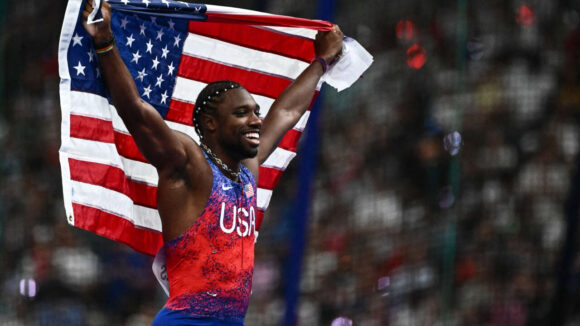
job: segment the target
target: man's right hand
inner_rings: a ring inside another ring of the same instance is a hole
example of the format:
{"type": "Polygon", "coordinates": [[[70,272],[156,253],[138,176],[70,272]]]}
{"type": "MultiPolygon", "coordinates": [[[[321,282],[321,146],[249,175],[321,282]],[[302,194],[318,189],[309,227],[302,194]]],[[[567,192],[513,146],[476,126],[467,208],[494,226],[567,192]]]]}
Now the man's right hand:
{"type": "Polygon", "coordinates": [[[93,0],[87,0],[83,12],[82,11],[83,26],[89,35],[93,38],[93,42],[96,44],[101,44],[106,42],[111,39],[113,35],[110,24],[111,18],[111,7],[106,0],[101,0],[102,3],[101,8],[101,12],[103,16],[103,21],[96,23],[92,24],[88,24],[87,21],[90,14],[93,10],[93,0]]]}

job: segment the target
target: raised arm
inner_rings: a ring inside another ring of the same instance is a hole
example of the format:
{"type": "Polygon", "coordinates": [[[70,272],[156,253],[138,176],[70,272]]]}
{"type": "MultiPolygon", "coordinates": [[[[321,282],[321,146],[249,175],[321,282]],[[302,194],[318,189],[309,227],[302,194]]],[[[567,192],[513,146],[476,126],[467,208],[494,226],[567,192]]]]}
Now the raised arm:
{"type": "MultiPolygon", "coordinates": [[[[263,122],[258,155],[258,160],[259,164],[263,163],[276,147],[285,133],[296,124],[307,109],[312,99],[316,87],[325,69],[321,61],[314,60],[299,76],[274,102],[263,122]]],[[[342,48],[343,34],[336,24],[332,31],[324,32],[318,32],[315,41],[315,52],[317,57],[323,58],[326,62],[330,64],[340,52],[342,48]]]]}
{"type": "MultiPolygon", "coordinates": [[[[179,138],[166,124],[158,112],[148,103],[142,100],[132,77],[115,46],[112,50],[98,55],[99,64],[114,106],[146,159],[160,171],[172,171],[184,166],[187,161],[187,154],[184,144],[179,138]]],[[[102,1],[101,11],[104,19],[101,23],[87,24],[88,15],[92,11],[91,0],[88,0],[83,13],[83,26],[92,38],[96,48],[101,44],[106,44],[112,39],[113,35],[110,24],[111,16],[111,7],[106,1],[102,1]]]]}

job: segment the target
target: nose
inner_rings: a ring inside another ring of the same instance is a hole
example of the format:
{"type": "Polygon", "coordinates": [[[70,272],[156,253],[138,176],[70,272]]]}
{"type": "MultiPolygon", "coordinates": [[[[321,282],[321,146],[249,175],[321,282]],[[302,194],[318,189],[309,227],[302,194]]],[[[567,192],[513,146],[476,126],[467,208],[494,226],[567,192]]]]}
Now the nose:
{"type": "Polygon", "coordinates": [[[250,119],[250,124],[252,127],[261,128],[262,122],[261,118],[254,112],[252,112],[250,119]]]}

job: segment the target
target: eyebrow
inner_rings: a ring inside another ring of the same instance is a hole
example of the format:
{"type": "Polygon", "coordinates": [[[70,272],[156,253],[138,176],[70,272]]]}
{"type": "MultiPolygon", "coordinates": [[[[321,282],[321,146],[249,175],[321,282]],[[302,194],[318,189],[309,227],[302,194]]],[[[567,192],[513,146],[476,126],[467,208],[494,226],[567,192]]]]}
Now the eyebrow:
{"type": "MultiPolygon", "coordinates": [[[[250,105],[243,105],[236,107],[235,110],[246,108],[250,109],[250,105]]],[[[261,108],[257,103],[254,110],[258,110],[258,112],[261,108]]]]}

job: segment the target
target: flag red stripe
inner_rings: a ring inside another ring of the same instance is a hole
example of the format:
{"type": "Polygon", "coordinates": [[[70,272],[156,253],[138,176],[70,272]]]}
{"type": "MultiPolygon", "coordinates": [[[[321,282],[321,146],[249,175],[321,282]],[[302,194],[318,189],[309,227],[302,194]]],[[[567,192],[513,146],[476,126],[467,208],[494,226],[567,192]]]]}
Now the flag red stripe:
{"type": "Polygon", "coordinates": [[[115,143],[118,153],[123,157],[142,162],[149,163],[140,151],[132,136],[127,134],[115,131],[114,136],[115,134],[115,143]]]}
{"type": "Polygon", "coordinates": [[[130,135],[123,133],[114,130],[111,121],[104,120],[85,116],[71,115],[70,123],[71,137],[80,138],[88,140],[112,143],[116,146],[118,153],[123,157],[142,162],[148,162],[141,153],[134,140],[130,135]]]}
{"type": "Polygon", "coordinates": [[[294,37],[274,31],[247,25],[203,22],[194,21],[190,21],[189,26],[189,32],[220,40],[226,42],[257,50],[276,54],[308,62],[310,62],[315,56],[313,40],[307,39],[300,37],[294,37]]]}
{"type": "Polygon", "coordinates": [[[219,80],[232,80],[237,82],[244,86],[250,93],[256,94],[273,98],[277,98],[281,92],[291,84],[291,80],[262,73],[225,65],[202,59],[184,55],[179,66],[178,76],[206,83],[208,83],[219,80]]]}
{"type": "Polygon", "coordinates": [[[298,141],[302,134],[302,132],[294,129],[290,129],[283,137],[278,146],[279,147],[286,150],[294,152],[296,152],[298,141]]]}
{"type": "Polygon", "coordinates": [[[128,178],[123,170],[113,166],[97,163],[84,161],[73,159],[69,159],[69,164],[71,180],[77,181],[99,186],[122,193],[128,196],[135,204],[155,209],[157,208],[156,197],[157,199],[157,187],[134,181],[128,178]]]}
{"type": "Polygon", "coordinates": [[[315,20],[287,16],[273,15],[244,15],[208,12],[206,22],[223,23],[228,23],[273,26],[294,27],[305,28],[323,31],[328,31],[332,30],[333,24],[327,21],[315,20]]]}
{"type": "Polygon", "coordinates": [[[273,190],[278,183],[284,171],[274,168],[259,166],[259,172],[258,187],[264,189],[273,190]]]}
{"type": "Polygon", "coordinates": [[[90,117],[71,114],[70,117],[70,137],[92,140],[109,143],[114,143],[114,137],[112,123],[111,121],[90,117]]]}
{"type": "Polygon", "coordinates": [[[170,101],[168,113],[165,118],[166,120],[187,125],[189,126],[193,126],[192,118],[193,116],[193,110],[195,105],[190,103],[184,102],[174,99],[170,101]]]}
{"type": "Polygon", "coordinates": [[[262,222],[264,217],[264,211],[263,211],[259,209],[256,212],[256,230],[259,231],[261,227],[262,222]]]}
{"type": "Polygon", "coordinates": [[[75,226],[121,243],[125,244],[142,253],[154,256],[163,244],[163,239],[161,233],[152,230],[136,228],[130,221],[123,218],[103,211],[98,209],[80,204],[73,203],[73,208],[74,216],[80,217],[75,219],[75,226]]]}

